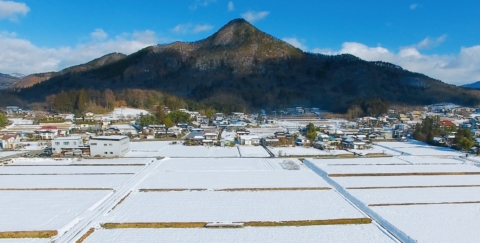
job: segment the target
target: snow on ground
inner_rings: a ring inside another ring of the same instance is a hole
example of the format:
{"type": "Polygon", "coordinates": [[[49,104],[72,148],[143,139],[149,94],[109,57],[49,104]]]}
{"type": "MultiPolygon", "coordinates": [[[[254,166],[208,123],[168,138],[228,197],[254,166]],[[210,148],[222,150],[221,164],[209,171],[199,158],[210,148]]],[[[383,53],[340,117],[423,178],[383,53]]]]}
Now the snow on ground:
{"type": "Polygon", "coordinates": [[[318,156],[327,155],[332,155],[331,153],[324,150],[320,150],[316,148],[299,146],[295,146],[297,147],[268,147],[271,152],[272,152],[277,158],[281,152],[281,156],[311,156],[320,155],[318,156]]]}
{"type": "Polygon", "coordinates": [[[376,144],[384,147],[391,148],[410,148],[431,146],[423,142],[421,142],[414,140],[410,140],[407,142],[376,142],[376,144]]]}
{"type": "Polygon", "coordinates": [[[36,188],[116,188],[120,186],[133,175],[57,175],[53,176],[37,175],[2,175],[0,178],[0,188],[29,188],[27,189],[36,188]]]}
{"type": "Polygon", "coordinates": [[[386,204],[409,203],[431,203],[454,202],[474,202],[480,201],[480,187],[459,187],[457,188],[407,188],[385,189],[350,189],[349,192],[366,204],[386,204]]]}
{"type": "Polygon", "coordinates": [[[114,111],[109,114],[109,116],[114,118],[115,119],[123,119],[123,117],[129,117],[127,116],[134,117],[135,117],[142,114],[145,115],[149,114],[149,112],[145,110],[141,109],[130,108],[126,107],[122,107],[120,108],[115,108],[114,111]]]}
{"type": "Polygon", "coordinates": [[[109,173],[134,173],[142,169],[144,166],[0,166],[0,175],[11,174],[28,175],[43,174],[47,175],[54,174],[93,174],[100,173],[104,174],[109,173]]]}
{"type": "Polygon", "coordinates": [[[138,188],[144,189],[148,188],[167,189],[215,189],[238,188],[288,188],[319,187],[329,187],[329,184],[314,173],[296,159],[244,159],[172,159],[164,161],[138,188]],[[284,161],[288,161],[299,167],[298,170],[288,170],[281,166],[284,161]]]}
{"type": "Polygon", "coordinates": [[[144,142],[130,143],[130,147],[131,151],[126,154],[125,157],[175,157],[179,158],[184,157],[211,158],[216,157],[240,157],[237,147],[219,147],[197,146],[185,146],[181,144],[171,144],[171,141],[160,141],[158,142],[144,142]]]}
{"type": "Polygon", "coordinates": [[[471,185],[480,185],[480,175],[449,175],[445,176],[388,176],[358,177],[333,177],[331,178],[345,188],[352,187],[390,187],[413,186],[448,186],[471,185]]]}
{"type": "Polygon", "coordinates": [[[371,207],[372,209],[384,218],[415,239],[419,242],[426,242],[449,243],[453,242],[472,243],[478,242],[480,237],[480,208],[480,204],[445,204],[441,205],[422,205],[400,206],[371,207]]]}
{"type": "Polygon", "coordinates": [[[0,231],[20,231],[43,230],[56,230],[61,228],[73,220],[81,213],[93,205],[111,192],[109,191],[95,191],[90,191],[0,191],[0,205],[3,205],[0,209],[2,221],[0,219],[0,231]]]}
{"type": "Polygon", "coordinates": [[[238,188],[295,188],[318,187],[331,187],[325,181],[313,173],[307,170],[299,170],[297,171],[228,171],[216,172],[212,171],[200,172],[193,171],[189,172],[157,172],[146,179],[138,188],[147,189],[157,188],[174,189],[215,189],[238,188]]]}
{"type": "Polygon", "coordinates": [[[0,239],[0,243],[49,243],[51,242],[50,239],[31,238],[19,238],[17,239],[0,239]]]}
{"type": "Polygon", "coordinates": [[[0,158],[4,158],[10,156],[16,155],[18,154],[22,154],[26,152],[23,151],[0,151],[0,158]]]}
{"type": "Polygon", "coordinates": [[[9,121],[12,122],[12,125],[32,125],[34,124],[34,120],[28,120],[21,118],[8,118],[9,121]]]}
{"type": "Polygon", "coordinates": [[[480,168],[472,165],[463,164],[455,165],[347,165],[341,166],[323,165],[319,164],[315,161],[312,161],[312,163],[319,166],[321,169],[329,174],[357,174],[376,173],[374,174],[383,173],[437,173],[460,172],[480,172],[480,168]]]}
{"type": "Polygon", "coordinates": [[[328,242],[345,242],[368,243],[375,242],[380,243],[395,242],[384,233],[376,226],[372,224],[366,225],[336,225],[293,227],[248,227],[237,229],[208,229],[202,228],[180,229],[129,229],[97,230],[89,237],[84,241],[85,243],[102,242],[130,243],[135,242],[236,242],[276,242],[280,243],[303,242],[313,242],[317,243],[328,242]]]}
{"type": "Polygon", "coordinates": [[[413,148],[400,148],[396,149],[399,150],[405,153],[407,153],[411,155],[415,155],[434,156],[458,156],[465,155],[465,154],[448,148],[438,147],[417,147],[413,148]]]}
{"type": "Polygon", "coordinates": [[[24,151],[41,150],[45,149],[47,147],[46,143],[42,142],[22,142],[20,143],[22,147],[22,148],[18,150],[24,151]]]}
{"type": "Polygon", "coordinates": [[[261,146],[238,146],[238,148],[240,152],[241,157],[270,157],[270,156],[266,150],[261,146]]]}
{"type": "Polygon", "coordinates": [[[176,158],[174,159],[165,160],[157,169],[157,171],[163,171],[167,172],[190,171],[198,172],[203,171],[257,171],[265,170],[267,171],[276,170],[284,170],[281,163],[285,161],[291,161],[299,165],[301,170],[310,170],[304,166],[296,159],[278,159],[256,158],[176,158]]]}
{"type": "Polygon", "coordinates": [[[218,147],[196,146],[172,145],[165,149],[159,152],[159,156],[168,157],[189,157],[204,158],[225,157],[240,157],[237,147],[218,147]]]}
{"type": "Polygon", "coordinates": [[[395,155],[401,155],[401,152],[394,151],[386,148],[374,145],[369,149],[349,149],[348,151],[354,152],[358,154],[364,155],[371,154],[376,154],[395,155]]]}
{"type": "Polygon", "coordinates": [[[463,164],[464,162],[458,159],[448,158],[439,157],[427,156],[399,156],[399,158],[413,164],[463,164]]]}
{"type": "Polygon", "coordinates": [[[364,218],[365,216],[353,207],[334,190],[323,190],[319,191],[235,191],[231,192],[219,191],[193,191],[171,192],[148,192],[131,194],[126,200],[111,212],[108,221],[113,222],[237,222],[260,221],[305,220],[352,218],[364,218]]]}
{"type": "Polygon", "coordinates": [[[109,164],[118,165],[122,164],[125,165],[129,165],[136,164],[134,165],[141,164],[147,164],[153,160],[155,159],[147,158],[115,158],[113,159],[86,159],[78,160],[74,161],[74,164],[79,164],[100,165],[105,165],[109,164]]]}
{"type": "Polygon", "coordinates": [[[73,162],[77,160],[76,158],[27,158],[21,157],[19,158],[14,158],[10,160],[9,165],[39,165],[43,166],[50,165],[69,165],[73,163],[73,162]]]}
{"type": "Polygon", "coordinates": [[[310,161],[317,165],[373,165],[394,164],[408,164],[408,163],[395,157],[391,157],[369,158],[361,157],[363,158],[354,157],[356,158],[336,159],[318,159],[308,158],[306,159],[310,161]]]}
{"type": "Polygon", "coordinates": [[[416,140],[412,140],[407,142],[378,142],[377,145],[381,147],[389,148],[396,151],[401,153],[401,152],[412,155],[425,156],[458,156],[465,155],[460,152],[453,150],[449,148],[432,146],[422,142],[414,141],[416,140]]]}

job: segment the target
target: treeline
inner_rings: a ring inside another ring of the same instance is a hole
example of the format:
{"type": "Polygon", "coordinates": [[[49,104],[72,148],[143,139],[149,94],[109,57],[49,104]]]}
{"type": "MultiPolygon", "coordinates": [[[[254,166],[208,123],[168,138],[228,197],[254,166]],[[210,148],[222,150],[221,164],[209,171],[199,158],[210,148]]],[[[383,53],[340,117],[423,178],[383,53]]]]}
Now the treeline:
{"type": "Polygon", "coordinates": [[[353,103],[347,111],[347,116],[351,119],[353,119],[364,116],[376,116],[380,115],[385,114],[388,112],[389,105],[387,100],[382,99],[378,98],[372,98],[374,99],[362,100],[358,100],[354,102],[353,103]]]}
{"type": "Polygon", "coordinates": [[[168,128],[172,127],[179,123],[188,123],[191,119],[190,115],[184,112],[178,110],[172,111],[167,114],[165,114],[165,113],[161,107],[157,107],[156,111],[151,115],[142,115],[139,119],[139,124],[141,127],[145,127],[149,125],[164,125],[168,128]]]}
{"type": "Polygon", "coordinates": [[[413,135],[416,140],[425,142],[432,145],[439,145],[434,141],[434,137],[443,136],[447,135],[450,133],[455,133],[455,137],[452,142],[451,145],[452,148],[459,150],[461,149],[467,151],[475,144],[473,135],[469,128],[461,128],[445,126],[440,126],[440,119],[438,115],[434,117],[427,117],[423,120],[421,124],[417,124],[414,131],[413,135]]]}
{"type": "Polygon", "coordinates": [[[173,111],[180,109],[186,109],[199,112],[210,117],[217,112],[229,113],[237,111],[244,112],[245,108],[238,104],[213,102],[210,103],[198,102],[187,99],[181,98],[177,96],[154,90],[132,89],[125,89],[113,91],[109,89],[102,90],[88,89],[75,90],[61,91],[60,93],[47,96],[44,103],[45,109],[60,112],[70,112],[80,116],[86,112],[102,113],[110,111],[117,107],[125,106],[150,110],[154,110],[158,107],[164,108],[167,107],[173,111]]]}

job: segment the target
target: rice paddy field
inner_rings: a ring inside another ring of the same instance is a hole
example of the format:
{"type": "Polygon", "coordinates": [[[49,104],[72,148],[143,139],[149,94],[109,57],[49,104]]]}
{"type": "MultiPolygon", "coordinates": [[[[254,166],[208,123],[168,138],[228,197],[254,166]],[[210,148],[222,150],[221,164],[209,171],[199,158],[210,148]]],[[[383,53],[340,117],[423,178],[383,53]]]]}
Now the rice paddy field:
{"type": "MultiPolygon", "coordinates": [[[[270,158],[259,147],[209,148],[191,147],[163,142],[132,143],[132,151],[123,158],[101,159],[49,159],[15,158],[0,167],[0,242],[143,242],[476,242],[479,237],[480,215],[480,168],[475,159],[466,159],[449,151],[437,154],[431,153],[432,148],[420,143],[379,143],[379,147],[394,151],[388,157],[371,158],[365,157],[343,158],[335,156],[299,159],[309,148],[291,150],[292,157],[270,158]]],[[[312,152],[313,157],[323,153],[312,152]]]]}

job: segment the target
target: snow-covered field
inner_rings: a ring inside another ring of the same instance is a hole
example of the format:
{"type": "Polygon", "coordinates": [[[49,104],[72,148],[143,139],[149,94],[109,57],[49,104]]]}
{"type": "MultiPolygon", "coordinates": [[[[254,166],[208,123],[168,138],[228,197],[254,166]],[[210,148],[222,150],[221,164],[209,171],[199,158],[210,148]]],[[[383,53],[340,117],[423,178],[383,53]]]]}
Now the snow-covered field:
{"type": "Polygon", "coordinates": [[[307,220],[354,218],[364,218],[365,216],[353,207],[334,190],[323,190],[319,191],[235,191],[231,192],[217,191],[150,192],[138,193],[132,195],[110,213],[109,222],[237,222],[260,221],[307,220]]]}
{"type": "Polygon", "coordinates": [[[392,239],[376,226],[372,224],[366,225],[336,225],[293,227],[248,227],[237,229],[206,229],[202,228],[186,229],[128,229],[98,230],[84,241],[85,243],[108,242],[124,243],[143,242],[178,242],[182,243],[191,242],[276,242],[280,243],[303,242],[321,243],[326,242],[335,242],[378,243],[397,242],[392,239]]]}
{"type": "Polygon", "coordinates": [[[131,175],[57,175],[53,176],[39,175],[2,175],[0,178],[0,188],[26,188],[30,189],[35,188],[116,188],[118,187],[127,180],[133,176],[131,175]]]}
{"type": "Polygon", "coordinates": [[[0,243],[50,243],[51,241],[50,239],[46,239],[36,238],[38,239],[32,238],[20,238],[16,239],[0,239],[0,243]]]}
{"type": "Polygon", "coordinates": [[[135,143],[131,143],[130,146],[131,151],[126,154],[125,157],[171,157],[175,158],[190,157],[202,158],[227,157],[240,157],[237,147],[218,147],[196,146],[185,146],[181,144],[169,144],[172,142],[137,142],[135,143]]]}
{"type": "Polygon", "coordinates": [[[399,156],[399,158],[413,164],[461,164],[465,162],[459,159],[448,158],[429,156],[399,156]]]}
{"type": "Polygon", "coordinates": [[[317,156],[328,155],[332,155],[331,153],[323,150],[320,150],[316,148],[308,147],[297,146],[295,147],[268,147],[271,152],[277,157],[278,157],[281,152],[281,156],[314,156],[319,155],[317,156]]]}
{"type": "Polygon", "coordinates": [[[306,167],[296,159],[289,159],[285,160],[281,159],[171,159],[165,161],[148,177],[137,187],[143,189],[215,189],[238,188],[293,188],[316,187],[329,187],[329,184],[306,167]],[[288,161],[297,165],[299,170],[288,170],[281,166],[284,161],[288,161]]]}
{"type": "Polygon", "coordinates": [[[141,170],[144,166],[0,166],[0,175],[39,175],[71,174],[106,174],[113,173],[111,174],[126,173],[133,173],[141,170]]]}
{"type": "Polygon", "coordinates": [[[26,153],[23,151],[0,151],[0,158],[2,158],[15,155],[20,154],[26,153]]]}
{"type": "Polygon", "coordinates": [[[388,204],[411,203],[434,203],[467,202],[480,202],[480,187],[460,187],[456,188],[407,188],[385,189],[350,189],[349,192],[366,204],[388,204]]]}
{"type": "MultiPolygon", "coordinates": [[[[190,171],[198,172],[203,171],[239,171],[280,170],[284,170],[281,163],[285,161],[291,161],[299,165],[301,163],[296,159],[278,159],[256,158],[176,158],[163,161],[163,163],[158,167],[157,171],[163,171],[167,172],[190,171]]],[[[305,166],[300,166],[300,169],[309,170],[305,166]]]]}
{"type": "Polygon", "coordinates": [[[61,228],[73,220],[78,215],[93,205],[105,196],[111,191],[0,191],[1,218],[0,223],[0,231],[18,231],[41,230],[56,230],[61,228]]]}
{"type": "Polygon", "coordinates": [[[48,146],[43,142],[21,142],[21,143],[23,147],[19,150],[25,151],[38,150],[42,150],[46,148],[48,146]]]}
{"type": "Polygon", "coordinates": [[[17,158],[14,158],[10,160],[8,164],[11,165],[39,165],[43,166],[50,165],[69,165],[73,163],[73,162],[77,160],[76,158],[30,158],[21,157],[17,158]]]}
{"type": "Polygon", "coordinates": [[[106,165],[110,164],[117,165],[132,165],[147,164],[153,160],[155,159],[147,158],[115,158],[113,159],[86,159],[78,160],[74,161],[74,164],[78,164],[99,165],[106,165]]]}
{"type": "Polygon", "coordinates": [[[149,114],[149,112],[145,110],[141,109],[130,108],[126,107],[121,107],[123,108],[115,108],[109,115],[109,116],[114,118],[115,119],[123,119],[123,117],[129,117],[127,116],[134,117],[135,117],[142,114],[145,115],[149,114]]]}
{"type": "Polygon", "coordinates": [[[381,147],[389,148],[398,152],[402,152],[410,155],[427,156],[458,156],[465,155],[460,152],[447,148],[431,146],[425,143],[412,140],[407,142],[380,142],[376,144],[381,147]]]}
{"type": "MultiPolygon", "coordinates": [[[[448,173],[471,172],[480,173],[480,168],[472,165],[463,164],[455,165],[450,165],[445,165],[343,165],[345,166],[320,165],[322,170],[323,170],[329,174],[373,174],[390,173],[394,174],[401,173],[448,173]]],[[[314,165],[317,162],[313,161],[314,165]]]]}
{"type": "Polygon", "coordinates": [[[318,159],[308,158],[306,159],[310,161],[317,165],[385,165],[404,164],[408,164],[408,163],[396,157],[390,157],[370,158],[366,158],[362,157],[361,158],[357,158],[335,159],[318,159]]]}
{"type": "Polygon", "coordinates": [[[399,152],[382,147],[375,145],[373,145],[372,148],[368,149],[349,149],[349,151],[354,152],[358,154],[364,155],[371,154],[382,154],[395,156],[396,155],[401,155],[401,152],[399,152]]]}
{"type": "Polygon", "coordinates": [[[372,209],[384,218],[415,239],[419,242],[453,243],[451,242],[474,243],[479,242],[480,236],[480,204],[445,204],[441,205],[422,205],[400,206],[371,207],[372,209]]]}
{"type": "Polygon", "coordinates": [[[330,187],[327,183],[319,177],[312,173],[306,170],[300,171],[229,171],[215,172],[211,171],[201,172],[158,172],[148,177],[138,188],[145,189],[221,189],[244,188],[296,188],[319,187],[330,187]]]}
{"type": "Polygon", "coordinates": [[[261,146],[239,146],[238,148],[240,152],[241,157],[270,157],[270,156],[266,150],[261,146]]]}
{"type": "Polygon", "coordinates": [[[417,186],[459,186],[476,185],[480,185],[480,175],[448,175],[444,176],[392,176],[352,177],[337,177],[331,178],[341,185],[346,188],[351,187],[403,187],[410,186],[408,187],[417,186]]]}

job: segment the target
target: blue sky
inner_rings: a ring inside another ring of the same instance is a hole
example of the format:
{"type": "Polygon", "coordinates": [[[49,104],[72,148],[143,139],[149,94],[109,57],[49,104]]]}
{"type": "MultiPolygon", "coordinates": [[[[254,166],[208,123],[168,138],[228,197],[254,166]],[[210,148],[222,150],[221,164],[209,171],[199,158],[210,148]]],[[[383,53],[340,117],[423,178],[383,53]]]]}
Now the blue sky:
{"type": "Polygon", "coordinates": [[[305,51],[327,54],[350,53],[366,60],[380,60],[394,63],[412,71],[423,73],[448,83],[461,84],[480,80],[480,1],[441,1],[372,0],[300,1],[204,0],[178,0],[173,2],[149,0],[50,0],[46,1],[32,0],[0,0],[0,73],[21,73],[26,74],[50,71],[58,71],[66,67],[86,62],[111,52],[130,54],[148,45],[169,43],[175,41],[193,41],[208,37],[232,19],[242,17],[260,29],[305,51]]]}

